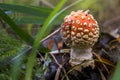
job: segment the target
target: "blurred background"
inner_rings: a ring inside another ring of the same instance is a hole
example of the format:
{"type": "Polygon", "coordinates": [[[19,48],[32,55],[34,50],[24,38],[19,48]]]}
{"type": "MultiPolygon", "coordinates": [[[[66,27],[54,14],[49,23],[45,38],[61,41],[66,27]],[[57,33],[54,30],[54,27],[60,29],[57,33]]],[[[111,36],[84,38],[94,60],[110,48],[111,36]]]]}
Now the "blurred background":
{"type": "MultiPolygon", "coordinates": [[[[61,0],[0,0],[0,9],[4,10],[4,11],[17,25],[34,38],[36,38],[36,36],[39,30],[43,25],[50,14],[61,0]]],[[[50,23],[48,29],[43,36],[46,37],[46,36],[54,31],[58,28],[59,28],[65,16],[69,14],[71,11],[84,10],[90,10],[90,12],[98,22],[101,32],[107,33],[111,35],[115,38],[119,38],[120,32],[120,0],[80,0],[78,3],[73,6],[69,8],[63,12],[53,20],[51,24],[50,23]]],[[[16,57],[19,51],[25,47],[26,45],[25,41],[18,37],[11,27],[7,24],[1,19],[0,20],[0,67],[0,80],[7,80],[11,78],[10,75],[11,68],[10,70],[11,65],[8,65],[13,61],[17,59],[16,57]]],[[[51,36],[53,37],[49,39],[44,42],[43,41],[43,46],[49,49],[50,50],[55,50],[63,47],[61,40],[57,34],[57,40],[56,38],[56,34],[55,36],[51,36]],[[60,43],[58,46],[59,47],[56,47],[53,45],[57,43],[55,42],[60,43]]],[[[33,78],[40,77],[41,73],[40,65],[38,66],[37,64],[36,70],[34,75],[35,77],[33,78]]],[[[63,7],[62,5],[62,7],[61,10],[67,7],[76,1],[78,0],[67,0],[63,7]]],[[[20,71],[21,75],[19,76],[24,76],[24,72],[26,67],[25,64],[22,64],[22,69],[24,69],[20,71]]],[[[26,57],[24,60],[24,63],[26,63],[26,57]]]]}
{"type": "MultiPolygon", "coordinates": [[[[64,13],[59,16],[58,17],[60,18],[56,18],[54,22],[53,21],[52,25],[56,26],[60,25],[62,21],[64,16],[68,14],[72,11],[82,10],[86,10],[89,9],[94,16],[97,21],[98,21],[100,26],[101,26],[102,29],[102,26],[109,28],[106,26],[110,26],[111,24],[110,25],[109,21],[114,18],[115,20],[115,18],[119,19],[120,15],[119,17],[120,11],[119,12],[120,6],[120,1],[118,0],[91,0],[93,1],[89,0],[82,0],[77,4],[68,9],[64,13]]],[[[56,4],[58,4],[60,0],[51,0],[53,1],[49,0],[0,0],[0,3],[12,4],[17,5],[26,6],[30,6],[43,7],[44,10],[43,13],[39,14],[30,13],[30,16],[28,13],[30,12],[29,9],[27,14],[22,13],[21,14],[21,9],[20,11],[16,11],[15,7],[11,10],[6,11],[7,14],[10,15],[11,18],[19,24],[26,27],[23,27],[28,30],[29,33],[31,33],[30,29],[31,30],[31,26],[35,26],[33,27],[32,28],[34,28],[36,30],[37,30],[36,28],[40,28],[39,26],[43,24],[45,20],[48,16],[51,11],[55,8],[56,4]],[[46,12],[45,10],[46,8],[46,12]]],[[[65,5],[64,4],[63,8],[69,5],[74,2],[75,2],[74,0],[70,0],[68,1],[67,1],[65,5]]],[[[119,25],[119,24],[117,21],[114,25],[113,23],[112,26],[114,26],[114,27],[119,25]]],[[[34,35],[36,31],[34,31],[33,32],[34,35]]],[[[8,6],[7,9],[9,9],[8,6]]],[[[24,8],[23,11],[25,11],[24,8]]],[[[28,11],[24,12],[26,13],[28,11]]],[[[4,8],[5,10],[5,7],[4,8]]],[[[109,33],[109,30],[108,31],[109,33]]]]}

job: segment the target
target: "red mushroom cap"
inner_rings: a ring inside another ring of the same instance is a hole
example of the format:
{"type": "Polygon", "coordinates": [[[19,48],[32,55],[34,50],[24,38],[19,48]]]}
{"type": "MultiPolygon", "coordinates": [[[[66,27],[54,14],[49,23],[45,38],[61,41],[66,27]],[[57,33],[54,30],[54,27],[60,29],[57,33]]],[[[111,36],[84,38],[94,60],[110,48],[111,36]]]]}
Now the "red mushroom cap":
{"type": "Polygon", "coordinates": [[[97,40],[99,36],[99,27],[97,22],[93,17],[92,15],[87,12],[89,12],[88,10],[84,12],[81,10],[80,10],[76,12],[72,11],[70,15],[67,15],[64,19],[64,21],[61,26],[61,31],[62,37],[64,41],[66,44],[66,45],[74,47],[90,47],[94,45],[94,44],[97,40]]]}

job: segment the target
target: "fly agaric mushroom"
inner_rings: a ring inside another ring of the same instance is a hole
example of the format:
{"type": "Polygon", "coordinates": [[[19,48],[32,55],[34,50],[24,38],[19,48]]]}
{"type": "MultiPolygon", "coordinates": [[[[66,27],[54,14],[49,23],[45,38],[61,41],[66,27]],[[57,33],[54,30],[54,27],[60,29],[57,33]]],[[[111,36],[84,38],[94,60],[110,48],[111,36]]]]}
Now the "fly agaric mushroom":
{"type": "Polygon", "coordinates": [[[63,40],[67,46],[71,47],[70,57],[70,61],[69,61],[72,66],[78,65],[80,66],[73,67],[77,70],[81,70],[83,66],[84,67],[91,66],[93,69],[94,67],[94,61],[92,57],[93,57],[92,52],[92,48],[91,48],[95,43],[98,39],[99,35],[99,27],[97,22],[93,17],[90,13],[89,15],[89,10],[83,12],[83,10],[79,10],[76,12],[72,11],[69,16],[68,14],[64,19],[64,21],[61,26],[61,33],[63,40]]]}

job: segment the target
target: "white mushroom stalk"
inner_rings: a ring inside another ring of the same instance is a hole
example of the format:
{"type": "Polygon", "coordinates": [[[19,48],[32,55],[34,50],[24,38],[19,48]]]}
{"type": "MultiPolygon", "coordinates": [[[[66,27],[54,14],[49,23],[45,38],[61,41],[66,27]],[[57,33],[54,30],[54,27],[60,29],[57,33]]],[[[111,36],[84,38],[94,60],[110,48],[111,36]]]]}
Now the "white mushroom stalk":
{"type": "Polygon", "coordinates": [[[94,67],[94,61],[92,57],[93,57],[92,52],[92,48],[91,48],[95,43],[96,42],[97,42],[99,35],[99,27],[97,22],[93,17],[90,13],[89,15],[89,10],[88,10],[84,12],[81,10],[80,10],[76,12],[72,11],[70,15],[67,15],[64,19],[64,21],[62,25],[61,26],[61,33],[63,40],[67,46],[71,47],[70,59],[71,60],[69,61],[72,66],[80,65],[74,68],[77,70],[81,70],[82,67],[86,67],[89,66],[94,67]]]}

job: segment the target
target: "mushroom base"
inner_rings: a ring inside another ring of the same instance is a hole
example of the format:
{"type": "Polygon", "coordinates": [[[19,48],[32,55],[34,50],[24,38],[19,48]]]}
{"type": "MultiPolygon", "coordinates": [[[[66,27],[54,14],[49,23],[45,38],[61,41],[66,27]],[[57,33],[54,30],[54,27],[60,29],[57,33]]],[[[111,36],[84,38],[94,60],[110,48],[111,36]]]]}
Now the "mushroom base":
{"type": "Polygon", "coordinates": [[[70,57],[70,61],[69,61],[71,65],[72,66],[73,66],[75,70],[81,71],[83,67],[84,68],[90,66],[93,68],[94,68],[95,64],[94,66],[94,61],[92,57],[93,57],[91,50],[93,49],[89,48],[84,48],[86,49],[82,48],[81,49],[79,48],[72,48],[71,50],[70,57]]]}

